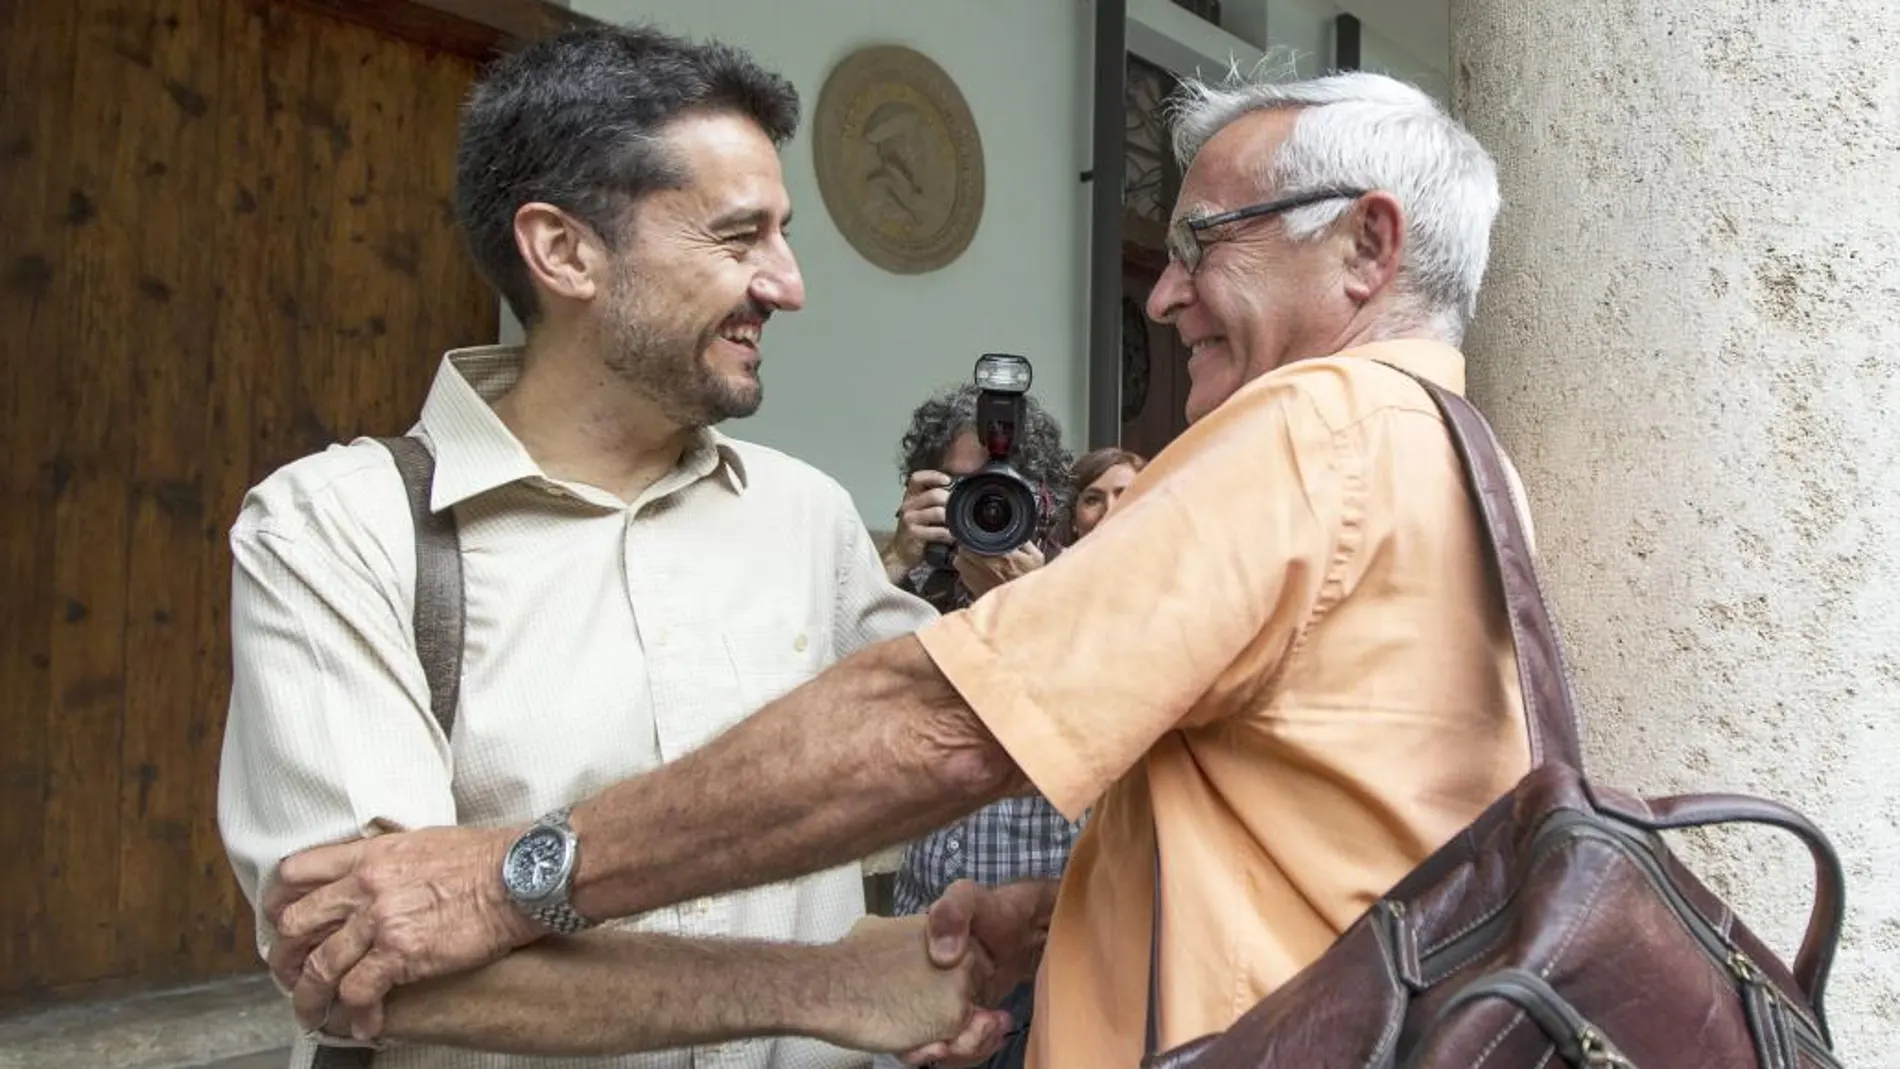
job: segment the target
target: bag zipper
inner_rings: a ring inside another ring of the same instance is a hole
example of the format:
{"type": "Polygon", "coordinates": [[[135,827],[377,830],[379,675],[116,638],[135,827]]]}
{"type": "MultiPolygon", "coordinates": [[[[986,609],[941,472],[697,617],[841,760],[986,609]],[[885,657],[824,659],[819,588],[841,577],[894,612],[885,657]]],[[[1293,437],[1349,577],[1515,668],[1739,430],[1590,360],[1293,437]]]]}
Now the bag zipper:
{"type": "Polygon", "coordinates": [[[1460,989],[1436,1015],[1436,1022],[1441,1022],[1467,1004],[1487,998],[1502,999],[1520,1008],[1553,1042],[1559,1056],[1580,1069],[1636,1069],[1635,1065],[1616,1048],[1609,1039],[1541,977],[1527,970],[1512,968],[1486,974],[1460,989]]]}
{"type": "Polygon", "coordinates": [[[1742,985],[1744,1007],[1761,1054],[1773,1053],[1790,1069],[1795,1069],[1800,1064],[1799,1055],[1805,1053],[1813,1060],[1830,1069],[1840,1069],[1841,1063],[1808,1025],[1806,1021],[1751,959],[1739,950],[1734,950],[1725,963],[1742,985]]]}
{"type": "MultiPolygon", "coordinates": [[[[1500,929],[1508,925],[1510,908],[1518,895],[1515,886],[1492,914],[1466,932],[1436,947],[1419,951],[1421,973],[1429,974],[1432,963],[1452,959],[1453,963],[1434,980],[1441,980],[1452,971],[1468,963],[1466,950],[1472,946],[1490,943],[1500,929]]],[[[1520,865],[1524,869],[1532,868],[1548,853],[1567,844],[1572,829],[1587,825],[1589,816],[1567,808],[1549,817],[1534,835],[1529,858],[1520,865]]],[[[1405,906],[1399,902],[1391,902],[1387,910],[1395,924],[1403,917],[1405,906]]],[[[1427,985],[1421,975],[1421,987],[1427,985]]]]}

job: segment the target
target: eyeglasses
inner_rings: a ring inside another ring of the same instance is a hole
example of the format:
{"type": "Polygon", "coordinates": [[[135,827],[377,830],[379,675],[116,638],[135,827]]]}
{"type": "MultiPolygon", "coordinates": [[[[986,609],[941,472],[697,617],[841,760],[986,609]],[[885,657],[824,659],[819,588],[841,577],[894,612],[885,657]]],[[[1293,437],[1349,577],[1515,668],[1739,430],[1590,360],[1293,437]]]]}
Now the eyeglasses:
{"type": "Polygon", "coordinates": [[[1200,237],[1201,231],[1239,221],[1268,216],[1327,201],[1341,199],[1356,199],[1366,194],[1364,190],[1330,188],[1282,198],[1211,215],[1178,219],[1169,225],[1168,252],[1171,259],[1181,264],[1191,276],[1204,260],[1207,244],[1200,237]]]}

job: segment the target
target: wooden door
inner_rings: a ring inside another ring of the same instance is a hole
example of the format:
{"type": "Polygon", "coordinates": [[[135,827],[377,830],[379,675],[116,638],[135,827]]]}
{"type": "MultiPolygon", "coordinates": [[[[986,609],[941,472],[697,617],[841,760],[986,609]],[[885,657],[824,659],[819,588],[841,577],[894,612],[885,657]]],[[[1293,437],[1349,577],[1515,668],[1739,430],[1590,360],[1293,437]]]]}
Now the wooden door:
{"type": "MultiPolygon", "coordinates": [[[[0,495],[0,846],[0,1004],[188,980],[257,967],[250,918],[227,867],[215,824],[216,773],[229,683],[227,531],[247,487],[290,458],[363,433],[399,433],[413,418],[443,349],[495,338],[498,303],[467,262],[449,212],[458,107],[476,69],[475,59],[295,4],[257,0],[21,0],[0,5],[0,345],[0,495]]],[[[395,11],[412,5],[332,3],[329,8],[395,11]]]]}
{"type": "Polygon", "coordinates": [[[1189,384],[1186,366],[1188,354],[1173,327],[1153,322],[1145,314],[1146,301],[1165,264],[1165,254],[1144,246],[1130,245],[1124,248],[1123,309],[1123,335],[1124,362],[1122,447],[1151,458],[1186,428],[1185,409],[1189,384]]]}

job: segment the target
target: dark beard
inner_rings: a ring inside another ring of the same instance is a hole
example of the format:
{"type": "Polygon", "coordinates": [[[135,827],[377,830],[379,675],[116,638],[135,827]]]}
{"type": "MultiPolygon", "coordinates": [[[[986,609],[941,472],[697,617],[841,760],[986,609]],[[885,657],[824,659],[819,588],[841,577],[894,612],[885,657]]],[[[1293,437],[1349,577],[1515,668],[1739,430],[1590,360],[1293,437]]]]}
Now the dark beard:
{"type": "Polygon", "coordinates": [[[615,322],[604,363],[608,368],[629,381],[653,401],[666,419],[683,427],[705,427],[755,414],[762,402],[762,382],[756,381],[733,383],[714,371],[705,355],[718,337],[717,327],[689,339],[647,323],[634,322],[631,318],[615,322]]]}

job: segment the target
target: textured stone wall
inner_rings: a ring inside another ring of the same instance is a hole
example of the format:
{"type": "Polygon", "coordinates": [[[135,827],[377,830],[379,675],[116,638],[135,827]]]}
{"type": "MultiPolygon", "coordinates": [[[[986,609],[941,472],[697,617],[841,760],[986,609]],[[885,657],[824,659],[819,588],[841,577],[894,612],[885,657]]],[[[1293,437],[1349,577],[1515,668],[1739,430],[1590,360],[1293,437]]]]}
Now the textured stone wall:
{"type": "MultiPolygon", "coordinates": [[[[1478,324],[1469,340],[1475,393],[1523,471],[1584,708],[1594,774],[1649,793],[1722,788],[1780,798],[1814,817],[1834,839],[1848,866],[1850,918],[1829,1001],[1842,1050],[1856,1067],[1900,1066],[1900,1059],[1900,755],[1900,297],[1900,4],[1892,0],[1452,0],[1453,74],[1456,110],[1499,160],[1505,202],[1478,324]]],[[[1805,858],[1764,832],[1684,848],[1754,926],[1791,953],[1810,895],[1805,858]]]]}

